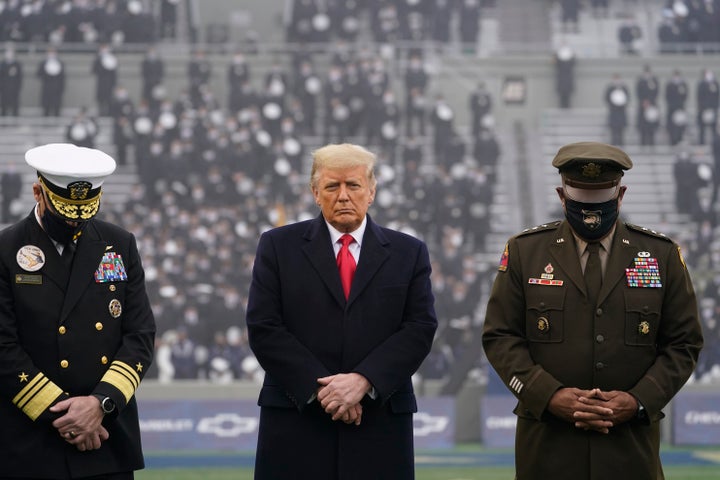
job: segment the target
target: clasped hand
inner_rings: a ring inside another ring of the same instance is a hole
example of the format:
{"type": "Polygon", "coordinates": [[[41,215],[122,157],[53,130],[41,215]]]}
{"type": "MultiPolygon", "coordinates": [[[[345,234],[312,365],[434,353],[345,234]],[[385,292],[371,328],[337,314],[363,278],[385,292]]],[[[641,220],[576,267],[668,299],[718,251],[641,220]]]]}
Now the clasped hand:
{"type": "Polygon", "coordinates": [[[593,430],[607,435],[610,428],[632,419],[636,414],[638,407],[638,402],[633,396],[626,392],[620,391],[613,391],[605,392],[597,388],[590,390],[584,390],[576,388],[561,388],[551,397],[548,407],[549,412],[563,420],[574,423],[575,427],[585,430],[593,430]]]}
{"type": "Polygon", "coordinates": [[[85,451],[99,449],[102,442],[109,438],[109,434],[102,424],[104,415],[100,407],[98,398],[91,396],[77,396],[61,401],[51,407],[50,411],[56,413],[67,412],[54,421],[53,425],[65,441],[73,445],[80,451],[85,451]]]}
{"type": "Polygon", "coordinates": [[[364,396],[370,389],[370,383],[365,377],[357,373],[349,373],[345,374],[338,374],[320,378],[316,381],[321,385],[317,391],[317,398],[326,413],[331,415],[333,421],[340,420],[347,424],[351,424],[360,425],[362,414],[362,406],[360,402],[364,396]]]}

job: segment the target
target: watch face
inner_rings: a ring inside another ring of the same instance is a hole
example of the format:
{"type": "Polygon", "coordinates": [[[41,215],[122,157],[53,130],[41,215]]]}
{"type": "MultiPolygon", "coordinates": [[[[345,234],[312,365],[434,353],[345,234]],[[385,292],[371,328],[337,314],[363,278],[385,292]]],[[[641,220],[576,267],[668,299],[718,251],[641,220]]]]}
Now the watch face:
{"type": "Polygon", "coordinates": [[[114,402],[111,398],[108,397],[104,398],[101,405],[104,412],[107,413],[111,413],[115,408],[115,404],[114,402]]]}

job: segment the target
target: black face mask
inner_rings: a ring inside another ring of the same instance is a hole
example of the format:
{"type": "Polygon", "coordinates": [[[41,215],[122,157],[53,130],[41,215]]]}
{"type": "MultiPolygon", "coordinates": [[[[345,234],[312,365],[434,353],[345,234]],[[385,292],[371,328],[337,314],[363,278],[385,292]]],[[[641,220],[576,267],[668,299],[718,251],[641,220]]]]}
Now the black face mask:
{"type": "Polygon", "coordinates": [[[77,226],[73,226],[69,224],[64,220],[49,211],[50,210],[46,207],[41,217],[41,219],[44,229],[53,240],[61,244],[66,245],[80,232],[84,224],[82,222],[77,226]]]}
{"type": "Polygon", "coordinates": [[[615,224],[619,215],[618,198],[613,199],[602,203],[587,203],[574,201],[566,197],[565,200],[565,214],[569,223],[577,235],[585,240],[592,241],[599,240],[609,233],[615,224]]]}

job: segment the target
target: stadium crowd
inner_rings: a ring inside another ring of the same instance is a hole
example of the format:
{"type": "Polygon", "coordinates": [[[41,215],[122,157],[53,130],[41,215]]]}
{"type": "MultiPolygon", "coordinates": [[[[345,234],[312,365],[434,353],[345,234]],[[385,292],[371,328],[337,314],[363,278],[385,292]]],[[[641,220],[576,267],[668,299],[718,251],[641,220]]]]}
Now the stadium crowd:
{"type": "MultiPolygon", "coordinates": [[[[502,146],[493,127],[493,100],[482,80],[466,102],[469,125],[457,125],[457,114],[444,98],[443,89],[426,69],[423,49],[400,49],[399,68],[390,68],[384,43],[429,40],[440,46],[450,38],[440,11],[421,7],[447,8],[464,18],[463,8],[473,8],[475,25],[486,2],[395,2],[376,0],[365,6],[353,1],[326,2],[327,11],[311,0],[296,0],[285,35],[294,47],[261,75],[253,71],[253,53],[241,48],[229,56],[225,72],[216,72],[201,47],[195,48],[187,66],[187,87],[178,97],[168,97],[162,56],[150,45],[141,66],[143,81],[141,98],[132,99],[126,87],[101,70],[117,70],[117,59],[105,42],[111,41],[120,16],[149,15],[140,2],[89,1],[47,2],[6,2],[1,24],[3,38],[18,41],[51,40],[59,27],[65,38],[98,43],[97,57],[87,56],[99,83],[92,110],[111,118],[118,163],[136,163],[141,183],[135,186],[126,205],[105,205],[103,216],[135,233],[143,256],[149,292],[158,325],[157,360],[150,375],[163,380],[204,378],[219,382],[256,378],[261,372],[248,347],[242,320],[258,234],[270,227],[315,216],[317,212],[308,185],[306,164],[309,151],[329,142],[355,141],[367,146],[379,155],[378,209],[369,211],[378,222],[418,236],[427,242],[433,261],[433,286],[440,325],[433,350],[418,372],[425,379],[446,379],[466,355],[482,321],[483,307],[497,264],[485,260],[486,237],[491,230],[491,209],[502,146]],[[378,47],[359,46],[355,29],[367,23],[378,47]],[[104,20],[92,21],[95,37],[78,36],[86,23],[70,19],[76,13],[90,19],[90,12],[104,20]],[[229,96],[220,99],[209,85],[223,75],[229,96]],[[298,44],[335,41],[326,55],[298,44]],[[62,20],[30,21],[43,13],[62,20]],[[351,21],[368,15],[371,22],[351,21]]],[[[720,331],[716,319],[720,313],[720,278],[711,278],[699,293],[708,343],[698,375],[720,368],[720,331]]],[[[695,267],[706,250],[715,262],[720,250],[710,245],[717,232],[715,219],[702,219],[697,241],[690,242],[689,262],[695,267]]],[[[98,125],[83,108],[67,127],[66,140],[91,145],[98,125]]],[[[165,18],[155,20],[166,37],[174,38],[175,31],[165,18]]],[[[476,43],[478,32],[458,33],[461,42],[476,43]]],[[[147,42],[124,30],[125,41],[147,42]]],[[[653,75],[646,70],[637,84],[653,75]]],[[[717,128],[708,128],[717,142],[717,128]]],[[[669,99],[666,118],[672,119],[669,99]]]]}

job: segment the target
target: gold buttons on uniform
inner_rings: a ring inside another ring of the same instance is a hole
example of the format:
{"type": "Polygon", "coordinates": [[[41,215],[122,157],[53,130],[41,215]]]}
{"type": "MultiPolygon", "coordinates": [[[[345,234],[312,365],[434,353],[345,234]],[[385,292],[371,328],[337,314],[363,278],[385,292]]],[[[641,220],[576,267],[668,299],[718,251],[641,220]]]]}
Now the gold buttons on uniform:
{"type": "Polygon", "coordinates": [[[643,321],[639,323],[638,328],[638,332],[643,335],[647,335],[650,331],[650,326],[648,322],[647,321],[643,321]]]}
{"type": "Polygon", "coordinates": [[[116,291],[116,286],[114,284],[110,284],[112,285],[109,285],[109,290],[112,292],[116,291]]]}
{"type": "Polygon", "coordinates": [[[103,324],[101,322],[97,322],[95,325],[96,330],[101,331],[103,328],[103,324]]]}
{"type": "Polygon", "coordinates": [[[106,356],[102,356],[101,359],[101,363],[104,365],[108,363],[108,358],[106,356]]]}
{"type": "Polygon", "coordinates": [[[65,326],[60,326],[58,330],[58,331],[60,335],[64,335],[65,334],[67,330],[65,326]]]}
{"type": "Polygon", "coordinates": [[[61,368],[65,369],[68,368],[69,364],[70,363],[66,360],[61,360],[60,364],[61,368]]]}

